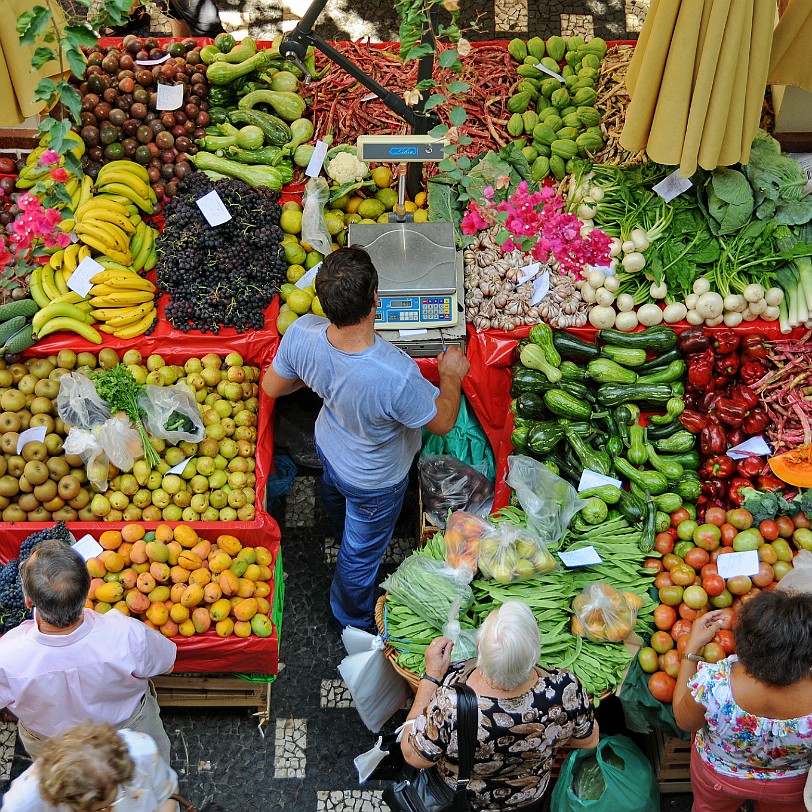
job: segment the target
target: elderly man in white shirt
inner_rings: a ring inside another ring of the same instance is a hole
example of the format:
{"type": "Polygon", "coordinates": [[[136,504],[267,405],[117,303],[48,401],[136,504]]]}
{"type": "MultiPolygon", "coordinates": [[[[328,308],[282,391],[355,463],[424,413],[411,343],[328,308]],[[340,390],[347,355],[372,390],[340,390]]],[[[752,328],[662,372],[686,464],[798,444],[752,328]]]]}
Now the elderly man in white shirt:
{"type": "Polygon", "coordinates": [[[71,547],[58,540],[41,541],[21,569],[22,583],[27,606],[34,608],[34,618],[0,637],[0,708],[5,707],[17,716],[19,737],[32,759],[38,756],[45,739],[75,724],[86,722],[106,722],[118,729],[127,728],[148,734],[155,740],[161,757],[169,763],[171,746],[162,724],[154,690],[149,678],[172,670],[176,655],[176,645],[141,622],[114,610],[102,615],[84,607],[90,581],[85,563],[71,547]]]}

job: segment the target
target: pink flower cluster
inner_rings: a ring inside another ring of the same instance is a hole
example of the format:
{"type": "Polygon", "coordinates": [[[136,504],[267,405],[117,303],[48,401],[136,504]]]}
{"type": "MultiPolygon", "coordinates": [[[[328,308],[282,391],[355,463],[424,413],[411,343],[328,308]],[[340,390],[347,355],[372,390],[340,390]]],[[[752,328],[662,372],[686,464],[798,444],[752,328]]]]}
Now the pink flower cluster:
{"type": "Polygon", "coordinates": [[[41,249],[63,248],[70,244],[70,235],[59,230],[57,226],[62,219],[60,212],[52,208],[45,209],[37,197],[28,192],[19,196],[16,201],[21,211],[12,224],[7,242],[0,236],[0,272],[15,259],[19,264],[29,266],[33,263],[45,264],[47,257],[41,249]]]}
{"type": "Polygon", "coordinates": [[[539,262],[557,261],[561,273],[569,272],[582,279],[584,269],[591,265],[606,266],[610,261],[610,238],[600,230],[594,229],[585,237],[581,236],[582,222],[573,214],[564,211],[563,199],[548,185],[530,194],[527,181],[522,181],[511,197],[494,205],[495,190],[489,186],[483,190],[484,202],[471,201],[460,226],[464,234],[472,235],[497,223],[502,223],[510,236],[500,245],[506,253],[517,249],[529,253],[539,262]]]}

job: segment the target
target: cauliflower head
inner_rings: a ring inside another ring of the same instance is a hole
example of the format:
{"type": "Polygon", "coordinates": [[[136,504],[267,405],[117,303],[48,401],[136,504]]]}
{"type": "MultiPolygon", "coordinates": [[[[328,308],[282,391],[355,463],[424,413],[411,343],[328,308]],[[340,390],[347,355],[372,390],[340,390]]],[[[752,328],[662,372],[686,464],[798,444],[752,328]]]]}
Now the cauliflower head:
{"type": "Polygon", "coordinates": [[[327,167],[327,175],[334,181],[339,184],[354,183],[361,181],[368,174],[369,170],[368,165],[349,152],[338,152],[330,161],[327,167]]]}

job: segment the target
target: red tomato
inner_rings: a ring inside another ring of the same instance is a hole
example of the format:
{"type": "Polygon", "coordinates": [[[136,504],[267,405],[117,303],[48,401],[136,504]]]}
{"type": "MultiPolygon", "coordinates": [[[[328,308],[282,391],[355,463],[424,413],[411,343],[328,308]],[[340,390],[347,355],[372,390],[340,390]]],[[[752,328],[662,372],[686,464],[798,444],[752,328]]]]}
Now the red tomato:
{"type": "Polygon", "coordinates": [[[673,701],[673,696],[676,685],[676,679],[664,672],[658,671],[650,676],[648,683],[648,687],[653,697],[661,702],[669,703],[673,701]]]}
{"type": "Polygon", "coordinates": [[[658,592],[660,601],[665,604],[676,607],[682,602],[683,590],[682,586],[674,585],[660,588],[658,592]]]}
{"type": "Polygon", "coordinates": [[[753,522],[752,515],[746,510],[742,508],[738,508],[727,512],[727,521],[739,530],[744,530],[750,528],[753,522]]]}
{"type": "Polygon", "coordinates": [[[707,509],[704,520],[707,523],[721,527],[726,521],[726,512],[723,508],[712,506],[707,509]]]}
{"type": "Polygon", "coordinates": [[[779,537],[779,529],[777,523],[771,520],[764,520],[759,525],[759,532],[766,541],[772,541],[779,537]]]}
{"type": "Polygon", "coordinates": [[[670,572],[664,571],[659,573],[654,580],[654,584],[655,588],[659,589],[663,587],[668,587],[673,586],[673,582],[670,576],[670,572]]]}
{"type": "Polygon", "coordinates": [[[715,597],[722,594],[726,589],[725,580],[717,574],[709,574],[703,578],[702,585],[706,592],[711,597],[715,597]]]}
{"type": "Polygon", "coordinates": [[[682,635],[677,642],[677,651],[681,656],[685,654],[689,640],[689,635],[682,635]]]}
{"type": "Polygon", "coordinates": [[[795,527],[793,520],[789,517],[784,516],[776,518],[776,522],[779,530],[779,536],[783,538],[789,538],[793,535],[795,527]]]}
{"type": "Polygon", "coordinates": [[[670,534],[664,532],[656,535],[654,546],[654,550],[662,555],[666,555],[672,553],[674,548],[674,540],[670,534]]]}
{"type": "Polygon", "coordinates": [[[676,678],[679,672],[680,666],[680,657],[676,649],[672,649],[665,653],[663,660],[665,672],[672,677],[676,678]]]}
{"type": "Polygon", "coordinates": [[[812,524],[810,520],[802,510],[796,516],[792,518],[795,528],[809,528],[812,524]]]}
{"type": "Polygon", "coordinates": [[[725,655],[729,655],[735,652],[735,640],[732,631],[724,629],[718,631],[714,637],[714,641],[721,646],[725,653],[725,655]]]}
{"type": "Polygon", "coordinates": [[[687,565],[698,571],[702,569],[710,560],[709,552],[696,546],[685,554],[684,560],[687,565]]]}
{"type": "Polygon", "coordinates": [[[653,617],[655,626],[660,630],[669,631],[677,619],[677,613],[671,605],[661,604],[655,608],[653,617]]]}
{"type": "Polygon", "coordinates": [[[722,546],[730,547],[733,545],[733,541],[738,533],[738,530],[731,524],[726,522],[720,526],[721,542],[722,546]]]}
{"type": "Polygon", "coordinates": [[[670,514],[671,521],[672,527],[676,528],[681,522],[691,518],[689,511],[682,507],[670,514]]]}
{"type": "Polygon", "coordinates": [[[700,574],[701,574],[702,578],[706,578],[710,575],[718,575],[718,566],[714,563],[709,563],[702,567],[700,574]]]}
{"type": "Polygon", "coordinates": [[[660,630],[652,634],[650,642],[650,646],[657,652],[660,654],[664,654],[675,647],[675,641],[668,632],[660,630]]]}
{"type": "Polygon", "coordinates": [[[684,601],[678,606],[678,611],[680,618],[693,622],[699,615],[698,610],[689,606],[684,601]]]}
{"type": "Polygon", "coordinates": [[[672,553],[668,553],[663,556],[662,562],[665,569],[669,571],[674,567],[678,565],[682,565],[684,563],[682,559],[672,553]]]}
{"type": "Polygon", "coordinates": [[[658,572],[662,572],[664,569],[661,559],[651,557],[644,560],[643,567],[647,569],[654,569],[658,571],[658,572]]]}
{"type": "Polygon", "coordinates": [[[675,566],[669,571],[674,584],[685,587],[693,584],[696,576],[695,571],[690,567],[684,564],[680,566],[675,566]]]}
{"type": "Polygon", "coordinates": [[[692,625],[692,621],[683,618],[675,622],[675,623],[671,630],[671,636],[676,640],[677,640],[684,635],[689,633],[692,625]]]}
{"type": "Polygon", "coordinates": [[[733,628],[736,617],[736,613],[732,608],[724,607],[722,610],[722,630],[729,630],[733,628]]]}
{"type": "Polygon", "coordinates": [[[715,663],[725,658],[726,654],[722,646],[715,642],[710,642],[703,647],[702,655],[708,663],[715,663]]]}

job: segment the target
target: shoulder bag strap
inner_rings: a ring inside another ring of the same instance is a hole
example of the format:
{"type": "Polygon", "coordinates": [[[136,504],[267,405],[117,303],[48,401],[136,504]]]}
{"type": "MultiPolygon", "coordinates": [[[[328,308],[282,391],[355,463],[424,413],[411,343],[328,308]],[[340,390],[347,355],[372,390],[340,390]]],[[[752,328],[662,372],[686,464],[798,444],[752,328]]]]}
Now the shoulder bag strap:
{"type": "Polygon", "coordinates": [[[454,685],[457,692],[458,745],[459,753],[458,785],[467,786],[473,767],[477,740],[478,718],[478,705],[476,693],[468,685],[458,683],[454,685]]]}

